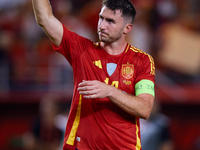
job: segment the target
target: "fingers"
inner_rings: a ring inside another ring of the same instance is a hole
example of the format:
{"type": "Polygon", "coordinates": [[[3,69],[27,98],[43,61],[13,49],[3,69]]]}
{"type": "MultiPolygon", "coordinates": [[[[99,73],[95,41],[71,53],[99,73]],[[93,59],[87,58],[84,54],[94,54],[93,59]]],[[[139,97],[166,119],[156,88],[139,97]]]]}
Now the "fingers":
{"type": "Polygon", "coordinates": [[[87,90],[83,91],[79,91],[80,96],[81,95],[83,95],[84,98],[89,98],[87,99],[93,98],[97,98],[98,96],[98,92],[97,94],[96,90],[87,90]]]}
{"type": "Polygon", "coordinates": [[[84,86],[88,86],[95,85],[93,84],[97,81],[87,81],[83,80],[82,82],[77,85],[80,87],[84,86]]]}
{"type": "Polygon", "coordinates": [[[93,98],[102,98],[106,97],[108,92],[107,90],[107,86],[106,84],[99,81],[95,81],[97,80],[93,81],[84,81],[80,83],[79,84],[77,90],[78,90],[80,95],[83,95],[84,98],[92,99],[93,98]]]}
{"type": "Polygon", "coordinates": [[[85,95],[90,95],[98,93],[94,90],[83,90],[78,92],[80,93],[78,94],[85,95]]]}
{"type": "Polygon", "coordinates": [[[91,99],[98,98],[98,95],[96,94],[92,94],[94,95],[83,95],[83,97],[87,99],[91,99]]]}
{"type": "Polygon", "coordinates": [[[77,90],[80,91],[85,91],[94,89],[93,83],[92,85],[91,83],[93,82],[89,81],[84,81],[83,79],[83,82],[79,83],[78,88],[77,90]]]}
{"type": "Polygon", "coordinates": [[[80,95],[83,95],[84,98],[89,98],[87,99],[93,98],[97,98],[98,96],[99,90],[98,86],[99,88],[99,81],[84,81],[80,83],[79,84],[77,90],[78,90],[80,95]]]}
{"type": "Polygon", "coordinates": [[[79,91],[86,91],[93,90],[93,87],[91,86],[81,86],[76,89],[79,91]]]}
{"type": "Polygon", "coordinates": [[[95,94],[94,85],[94,83],[93,85],[91,81],[86,81],[82,80],[84,81],[78,84],[80,85],[77,86],[79,86],[77,90],[79,91],[79,94],[86,96],[88,95],[95,94]]]}

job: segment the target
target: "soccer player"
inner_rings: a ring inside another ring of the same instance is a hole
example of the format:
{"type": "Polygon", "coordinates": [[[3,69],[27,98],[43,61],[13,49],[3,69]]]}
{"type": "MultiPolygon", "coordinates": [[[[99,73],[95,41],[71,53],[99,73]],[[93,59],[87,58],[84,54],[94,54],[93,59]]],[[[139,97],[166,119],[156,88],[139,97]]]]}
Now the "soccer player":
{"type": "Polygon", "coordinates": [[[126,41],[126,35],[131,31],[136,13],[134,6],[129,0],[104,0],[99,15],[98,28],[99,42],[95,44],[90,40],[80,36],[73,32],[68,30],[60,21],[56,19],[52,12],[50,4],[48,0],[32,0],[34,12],[37,22],[44,30],[53,43],[53,49],[64,55],[73,68],[74,78],[74,93],[67,125],[63,147],[64,150],[70,149],[89,150],[141,150],[139,118],[148,119],[154,102],[154,81],[155,71],[154,62],[151,56],[141,50],[129,45],[126,41]]]}

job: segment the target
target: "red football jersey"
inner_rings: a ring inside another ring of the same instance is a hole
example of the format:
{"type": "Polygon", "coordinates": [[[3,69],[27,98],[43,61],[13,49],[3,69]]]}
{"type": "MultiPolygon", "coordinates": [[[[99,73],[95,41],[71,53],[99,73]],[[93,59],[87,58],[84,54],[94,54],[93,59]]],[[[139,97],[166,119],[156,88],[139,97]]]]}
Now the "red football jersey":
{"type": "Polygon", "coordinates": [[[155,69],[152,57],[140,50],[133,47],[128,44],[127,45],[123,53],[114,56],[110,55],[97,44],[95,44],[90,40],[80,36],[75,33],[70,31],[65,27],[63,25],[64,31],[62,42],[59,47],[53,46],[53,48],[65,56],[73,68],[74,78],[74,92],[68,121],[66,129],[64,144],[64,148],[70,149],[70,145],[82,150],[95,150],[99,149],[104,150],[118,150],[116,149],[125,150],[141,150],[140,135],[140,128],[139,119],[129,114],[110,101],[110,98],[94,99],[84,99],[77,90],[78,84],[84,80],[98,80],[107,84],[114,86],[128,94],[135,95],[135,84],[144,79],[150,80],[154,82],[155,69]]]}

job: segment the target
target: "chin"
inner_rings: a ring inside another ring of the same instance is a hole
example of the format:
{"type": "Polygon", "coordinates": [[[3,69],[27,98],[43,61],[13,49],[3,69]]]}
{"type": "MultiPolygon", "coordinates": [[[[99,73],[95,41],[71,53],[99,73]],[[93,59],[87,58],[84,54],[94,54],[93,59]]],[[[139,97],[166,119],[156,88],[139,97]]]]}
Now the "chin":
{"type": "Polygon", "coordinates": [[[103,38],[99,38],[100,41],[105,43],[109,43],[111,42],[107,39],[103,38]]]}

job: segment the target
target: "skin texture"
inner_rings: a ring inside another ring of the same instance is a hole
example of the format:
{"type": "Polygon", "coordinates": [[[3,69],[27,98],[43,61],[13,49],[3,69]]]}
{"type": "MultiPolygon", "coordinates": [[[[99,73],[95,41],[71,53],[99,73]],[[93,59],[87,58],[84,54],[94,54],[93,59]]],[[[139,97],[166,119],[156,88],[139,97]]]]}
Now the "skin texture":
{"type": "Polygon", "coordinates": [[[128,21],[127,20],[123,18],[120,10],[113,11],[104,6],[104,8],[103,6],[99,15],[98,28],[98,32],[99,38],[101,42],[101,46],[103,47],[106,52],[112,55],[117,55],[123,52],[124,49],[127,43],[125,39],[126,34],[131,31],[132,27],[132,24],[128,23],[126,24],[124,23],[128,21]]]}
{"type": "Polygon", "coordinates": [[[124,19],[121,17],[121,13],[118,9],[115,13],[111,10],[104,6],[101,11],[99,15],[98,28],[99,37],[100,41],[104,42],[105,43],[112,43],[119,40],[121,37],[123,30],[124,26],[123,23],[124,19]]]}
{"type": "MultiPolygon", "coordinates": [[[[78,91],[82,94],[84,98],[99,98],[108,97],[113,103],[117,105],[122,109],[132,115],[140,118],[147,119],[149,116],[153,106],[154,98],[151,94],[141,94],[137,96],[131,95],[126,94],[120,90],[112,86],[99,81],[93,80],[95,81],[84,81],[79,84],[78,91]]],[[[130,32],[133,26],[128,18],[123,18],[120,10],[113,11],[105,6],[103,6],[99,15],[99,18],[97,30],[99,37],[101,45],[106,52],[112,55],[117,55],[123,52],[127,44],[126,39],[126,34],[130,32]]],[[[43,29],[48,36],[56,46],[59,46],[61,42],[63,33],[63,28],[61,22],[54,17],[50,4],[48,0],[32,0],[35,17],[37,22],[43,29]]]]}

